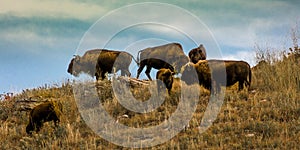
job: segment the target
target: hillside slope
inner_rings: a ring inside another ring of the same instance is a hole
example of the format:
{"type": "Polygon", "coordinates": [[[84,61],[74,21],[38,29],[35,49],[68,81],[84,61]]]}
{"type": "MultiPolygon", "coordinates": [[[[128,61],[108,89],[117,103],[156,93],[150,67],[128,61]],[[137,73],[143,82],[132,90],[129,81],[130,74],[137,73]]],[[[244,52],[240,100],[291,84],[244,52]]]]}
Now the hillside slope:
{"type": "MultiPolygon", "coordinates": [[[[300,149],[300,103],[299,99],[300,95],[299,77],[300,71],[298,66],[294,60],[276,62],[276,65],[266,65],[253,72],[253,81],[249,92],[245,91],[237,92],[236,85],[227,89],[223,104],[217,118],[205,132],[199,134],[199,127],[203,115],[207,107],[209,100],[209,92],[200,87],[200,98],[197,104],[197,108],[188,126],[173,138],[165,143],[151,148],[152,149],[201,149],[205,148],[216,149],[236,149],[247,148],[254,149],[269,148],[300,149]]],[[[41,87],[29,90],[25,90],[10,101],[0,102],[0,136],[1,142],[0,149],[109,149],[122,148],[100,137],[91,130],[85,123],[78,111],[73,91],[74,83],[68,82],[58,86],[46,87],[41,87]],[[41,131],[30,136],[26,134],[25,129],[28,122],[28,117],[29,111],[25,108],[29,108],[45,100],[53,100],[61,102],[63,106],[63,115],[61,118],[61,122],[57,128],[52,122],[44,124],[41,131]]],[[[181,88],[189,88],[184,84],[180,85],[177,81],[170,96],[168,96],[163,104],[155,110],[148,113],[135,113],[124,108],[117,101],[112,91],[112,87],[110,81],[105,80],[96,84],[97,93],[102,104],[107,112],[117,121],[125,125],[137,128],[154,126],[161,123],[172,115],[178,106],[180,91],[181,88]]],[[[142,101],[146,101],[151,95],[145,86],[132,87],[131,91],[136,98],[142,101]]],[[[98,101],[87,101],[85,107],[97,107],[98,101]]],[[[88,100],[91,95],[88,90],[86,93],[81,93],[84,100],[88,100]]],[[[197,88],[193,87],[189,92],[196,92],[197,88]]],[[[94,83],[85,83],[94,86],[94,83]]]]}

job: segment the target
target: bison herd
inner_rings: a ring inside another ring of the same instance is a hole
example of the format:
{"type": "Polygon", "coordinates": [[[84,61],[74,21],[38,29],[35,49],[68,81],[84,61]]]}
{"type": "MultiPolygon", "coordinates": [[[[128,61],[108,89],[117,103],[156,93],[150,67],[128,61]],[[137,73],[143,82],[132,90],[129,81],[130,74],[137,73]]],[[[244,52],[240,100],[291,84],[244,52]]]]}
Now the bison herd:
{"type": "MultiPolygon", "coordinates": [[[[221,86],[230,86],[238,82],[238,90],[242,90],[245,86],[249,89],[251,82],[251,69],[248,63],[244,61],[222,60],[206,60],[206,48],[201,44],[200,46],[189,51],[188,56],[185,55],[181,45],[178,43],[171,43],[159,46],[147,48],[139,51],[137,59],[136,59],[128,52],[102,49],[88,50],[82,57],[78,56],[74,56],[74,57],[69,64],[67,72],[75,76],[79,76],[81,73],[85,73],[93,77],[95,76],[97,80],[102,80],[106,78],[106,73],[113,73],[117,71],[121,71],[121,76],[131,76],[129,69],[130,65],[133,59],[139,67],[137,71],[137,79],[145,66],[146,68],[146,76],[152,81],[150,74],[152,68],[158,69],[156,76],[157,81],[162,80],[158,83],[158,87],[160,90],[162,84],[164,84],[170,95],[174,79],[174,75],[180,73],[181,75],[181,81],[184,81],[187,85],[198,84],[211,91],[211,93],[218,92],[220,91],[221,86]]],[[[62,104],[50,101],[39,105],[32,109],[29,115],[29,122],[26,128],[26,132],[30,134],[34,131],[38,132],[42,126],[44,122],[54,121],[55,125],[59,122],[62,109],[62,104]]]]}
{"type": "Polygon", "coordinates": [[[245,86],[249,88],[251,83],[251,69],[249,64],[245,61],[223,60],[206,60],[206,50],[202,43],[200,46],[189,51],[188,56],[185,55],[181,44],[177,43],[171,43],[154,47],[150,47],[139,51],[137,59],[136,59],[129,53],[122,51],[116,51],[103,49],[89,50],[81,57],[76,55],[71,61],[68,68],[68,73],[77,76],[81,73],[86,73],[92,77],[96,76],[97,81],[105,79],[105,73],[112,73],[115,71],[121,71],[121,76],[127,75],[126,76],[130,77],[129,67],[133,59],[139,67],[137,71],[137,80],[145,66],[146,68],[145,73],[149,80],[152,80],[150,73],[152,68],[158,69],[156,79],[161,80],[165,85],[169,92],[172,88],[173,76],[175,74],[181,73],[181,80],[185,82],[188,85],[196,83],[212,91],[220,91],[221,86],[230,86],[238,82],[238,90],[242,90],[245,86]]]}

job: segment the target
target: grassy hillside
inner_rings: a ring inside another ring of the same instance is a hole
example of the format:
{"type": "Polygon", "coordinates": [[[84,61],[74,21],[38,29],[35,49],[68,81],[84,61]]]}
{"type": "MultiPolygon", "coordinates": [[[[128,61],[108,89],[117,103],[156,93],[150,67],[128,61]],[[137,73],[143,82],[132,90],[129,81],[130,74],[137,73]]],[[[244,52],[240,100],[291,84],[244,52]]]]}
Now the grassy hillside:
{"type": "MultiPolygon", "coordinates": [[[[271,61],[267,59],[267,64],[253,70],[253,79],[250,91],[237,92],[237,85],[227,89],[224,101],[221,110],[212,125],[203,133],[199,133],[199,127],[203,115],[209,100],[209,92],[202,88],[188,87],[184,84],[180,85],[177,80],[170,96],[168,96],[162,105],[154,111],[145,114],[132,112],[127,110],[118,103],[115,96],[113,95],[110,81],[98,82],[96,85],[99,98],[106,111],[120,123],[133,127],[150,127],[159,124],[170,117],[176,109],[180,100],[179,96],[181,88],[189,88],[190,92],[198,92],[194,90],[200,90],[201,94],[197,106],[197,108],[188,126],[168,142],[148,149],[201,149],[205,148],[214,149],[237,149],[246,148],[254,149],[269,148],[300,149],[300,103],[299,99],[300,95],[300,76],[299,59],[290,57],[289,59],[275,59],[271,61]],[[119,117],[126,115],[126,117],[119,117]]],[[[59,86],[43,87],[24,91],[20,94],[16,96],[10,101],[5,101],[0,103],[0,136],[1,142],[0,149],[109,149],[123,148],[113,144],[97,135],[85,124],[78,111],[73,92],[73,83],[67,82],[59,86]],[[31,136],[26,134],[25,129],[28,122],[28,117],[29,111],[24,108],[31,107],[45,100],[53,100],[61,102],[63,106],[63,114],[60,125],[56,128],[52,122],[45,123],[40,132],[31,136]],[[35,101],[37,102],[26,102],[23,100],[35,101]]],[[[130,90],[138,100],[144,101],[149,98],[150,94],[146,87],[140,86],[136,86],[130,90]],[[141,88],[144,88],[141,93],[141,88]]],[[[98,105],[100,101],[83,102],[86,108],[92,108],[98,105]]],[[[82,93],[82,97],[87,100],[90,95],[88,90],[86,93],[82,93]]]]}

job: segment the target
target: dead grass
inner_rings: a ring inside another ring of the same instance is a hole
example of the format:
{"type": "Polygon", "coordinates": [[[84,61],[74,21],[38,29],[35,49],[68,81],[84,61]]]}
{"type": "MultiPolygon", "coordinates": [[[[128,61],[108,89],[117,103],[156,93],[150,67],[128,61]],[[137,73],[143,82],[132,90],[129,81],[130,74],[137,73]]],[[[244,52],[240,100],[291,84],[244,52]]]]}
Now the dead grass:
{"type": "MultiPolygon", "coordinates": [[[[293,59],[277,60],[272,60],[271,65],[264,66],[257,70],[253,71],[253,77],[251,91],[236,92],[236,86],[227,89],[223,104],[217,118],[205,132],[199,133],[199,127],[203,116],[209,101],[209,92],[201,87],[200,90],[201,95],[195,112],[187,127],[173,138],[165,143],[147,149],[299,149],[300,135],[300,118],[299,85],[300,73],[298,60],[293,59]]],[[[73,83],[67,82],[61,85],[47,86],[24,91],[9,101],[0,102],[0,136],[1,142],[0,149],[124,149],[121,147],[113,144],[94,133],[85,123],[79,113],[77,107],[76,102],[80,102],[86,110],[102,105],[109,114],[118,122],[128,126],[137,128],[154,126],[159,124],[170,117],[174,112],[178,106],[181,88],[186,88],[186,84],[181,84],[177,78],[171,93],[160,107],[148,113],[136,113],[125,108],[119,104],[113,93],[110,81],[106,81],[95,83],[84,83],[97,88],[96,96],[100,98],[96,100],[84,101],[94,94],[88,90],[80,94],[81,98],[74,100],[74,94],[73,83]],[[45,124],[39,133],[34,133],[32,136],[26,135],[25,128],[28,122],[28,111],[19,111],[16,107],[17,100],[32,98],[39,100],[49,99],[60,101],[63,106],[63,116],[58,128],[51,122],[45,124]],[[121,117],[125,115],[129,117],[121,117]]],[[[151,96],[147,87],[136,87],[130,90],[136,99],[141,101],[145,101],[151,96]]],[[[197,88],[193,88],[190,92],[196,92],[197,88]]]]}

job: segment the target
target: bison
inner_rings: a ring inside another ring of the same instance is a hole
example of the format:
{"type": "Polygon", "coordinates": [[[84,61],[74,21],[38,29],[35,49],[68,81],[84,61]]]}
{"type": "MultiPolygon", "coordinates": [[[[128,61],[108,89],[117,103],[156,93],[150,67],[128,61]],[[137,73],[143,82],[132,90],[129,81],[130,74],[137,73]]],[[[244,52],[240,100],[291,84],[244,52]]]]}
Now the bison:
{"type": "Polygon", "coordinates": [[[169,69],[178,73],[183,65],[189,62],[189,58],[184,54],[182,47],[179,43],[170,43],[168,44],[162,45],[160,46],[147,48],[142,50],[138,52],[138,57],[139,67],[137,73],[137,78],[139,78],[139,76],[145,66],[147,66],[147,68],[145,72],[147,76],[151,81],[152,79],[150,75],[150,72],[152,68],[158,69],[165,68],[169,69]]]}
{"type": "Polygon", "coordinates": [[[105,77],[105,73],[112,73],[114,67],[116,72],[117,71],[121,70],[121,75],[124,76],[126,75],[130,77],[131,75],[131,73],[129,71],[129,67],[131,63],[132,59],[134,59],[135,60],[132,55],[126,52],[117,51],[103,50],[102,51],[98,58],[96,65],[96,71],[95,75],[97,80],[100,79],[104,79],[105,77]]]}
{"type": "MultiPolygon", "coordinates": [[[[174,67],[168,63],[162,60],[153,58],[148,58],[150,59],[145,59],[142,61],[141,62],[142,65],[147,64],[148,64],[147,67],[146,71],[145,72],[147,76],[151,81],[152,79],[150,75],[151,68],[159,69],[163,68],[166,69],[170,69],[173,73],[174,71],[174,67]]],[[[142,68],[140,66],[139,70],[141,70],[144,68],[140,69],[142,68]]]]}
{"type": "Polygon", "coordinates": [[[157,80],[161,80],[165,85],[168,90],[169,94],[172,88],[173,80],[173,76],[175,73],[169,69],[161,68],[163,69],[161,69],[157,72],[156,77],[157,80]]]}
{"type": "Polygon", "coordinates": [[[90,50],[85,53],[82,57],[78,56],[75,56],[71,61],[68,68],[68,73],[73,74],[71,75],[77,76],[81,73],[83,72],[88,74],[92,77],[96,76],[96,80],[105,78],[105,73],[112,73],[113,67],[115,67],[115,71],[117,71],[121,70],[121,75],[125,75],[130,76],[129,67],[133,58],[130,54],[126,52],[109,50],[103,49],[97,49],[93,50],[90,50]]]}
{"type": "Polygon", "coordinates": [[[57,123],[61,120],[59,118],[61,114],[62,110],[62,106],[61,103],[50,101],[48,102],[46,102],[35,107],[30,111],[29,118],[29,122],[26,128],[26,133],[31,135],[32,131],[40,132],[39,131],[45,121],[46,122],[53,121],[57,127],[57,123]]]}
{"type": "Polygon", "coordinates": [[[200,46],[191,50],[190,51],[188,54],[189,57],[191,62],[193,62],[195,64],[200,60],[206,60],[206,50],[204,46],[202,45],[204,44],[200,44],[200,46]]]}
{"type": "Polygon", "coordinates": [[[181,79],[187,83],[189,85],[194,83],[198,83],[208,89],[213,91],[214,93],[215,89],[214,90],[215,87],[218,92],[220,90],[220,86],[230,86],[236,83],[237,82],[239,82],[239,86],[238,89],[239,91],[243,89],[245,84],[248,88],[249,89],[251,82],[251,72],[250,65],[246,62],[242,61],[224,60],[201,60],[197,62],[199,63],[194,64],[190,63],[185,66],[184,66],[181,79]],[[216,87],[211,86],[213,85],[214,83],[216,87]],[[249,78],[249,80],[246,79],[249,78]]]}

